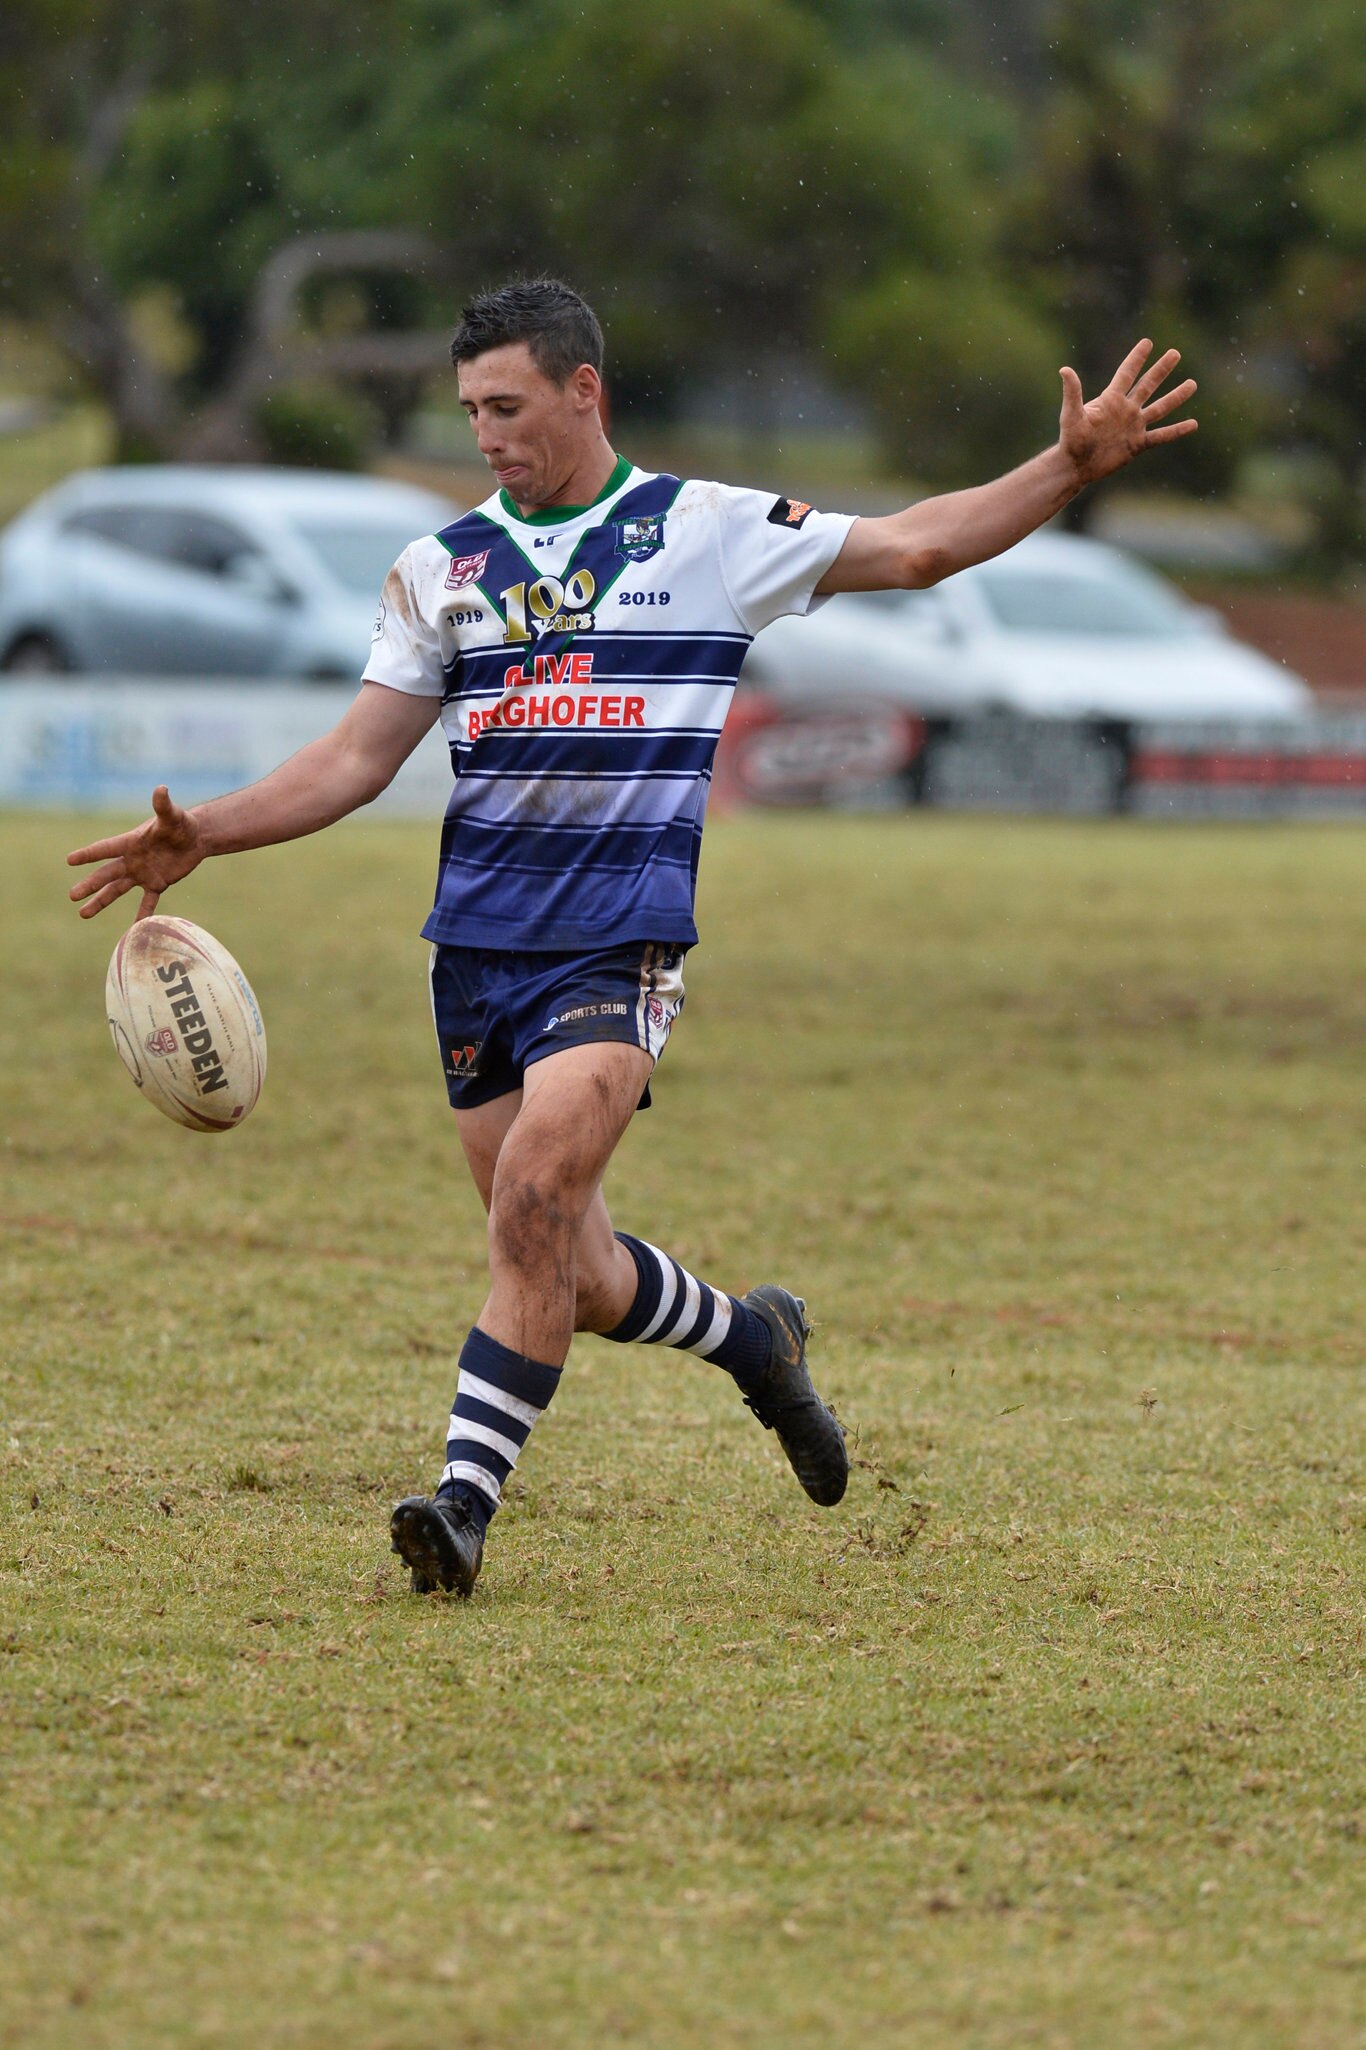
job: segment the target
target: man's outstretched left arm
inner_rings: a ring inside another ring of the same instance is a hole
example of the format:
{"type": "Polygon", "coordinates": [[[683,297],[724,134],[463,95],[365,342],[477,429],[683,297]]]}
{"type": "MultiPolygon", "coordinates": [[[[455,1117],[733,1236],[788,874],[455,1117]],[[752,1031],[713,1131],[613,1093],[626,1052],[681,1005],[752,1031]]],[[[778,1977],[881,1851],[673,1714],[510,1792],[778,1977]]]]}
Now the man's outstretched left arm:
{"type": "Polygon", "coordinates": [[[927,587],[962,569],[1000,554],[1050,519],[1085,486],[1121,468],[1146,449],[1196,431],[1195,418],[1169,419],[1197,390],[1190,378],[1165,392],[1160,389],[1181,360],[1173,348],[1144,369],[1154,345],[1146,339],[1132,349],[1106,388],[1094,399],[1084,402],[1079,378],[1071,368],[1062,368],[1063,397],[1058,443],[1020,467],[984,485],[927,499],[891,517],[857,519],[836,561],[817,586],[817,596],[852,590],[927,587]]]}

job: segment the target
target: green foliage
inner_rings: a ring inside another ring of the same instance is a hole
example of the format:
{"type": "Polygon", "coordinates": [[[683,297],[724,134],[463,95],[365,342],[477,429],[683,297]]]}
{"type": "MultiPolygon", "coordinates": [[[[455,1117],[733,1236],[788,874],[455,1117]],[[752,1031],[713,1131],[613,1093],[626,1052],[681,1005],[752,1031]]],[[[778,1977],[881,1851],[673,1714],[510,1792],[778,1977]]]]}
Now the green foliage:
{"type": "Polygon", "coordinates": [[[1055,331],[1024,296],[982,276],[975,268],[952,271],[919,271],[892,278],[852,297],[835,318],[832,338],[835,361],[854,374],[884,425],[888,468],[932,480],[957,481],[964,470],[988,475],[1030,455],[1054,436],[1060,392],[1055,365],[1060,361],[1055,331]]]}
{"type": "Polygon", "coordinates": [[[404,133],[422,137],[394,194],[398,203],[426,219],[434,190],[454,197],[439,227],[452,238],[465,279],[476,284],[518,272],[565,271],[600,303],[611,328],[613,360],[631,380],[669,384],[685,364],[693,373],[734,357],[737,333],[781,341],[808,337],[813,294],[811,187],[805,187],[797,129],[822,91],[822,72],[836,60],[825,34],[780,0],[661,0],[645,18],[608,0],[556,0],[537,11],[535,34],[484,34],[473,52],[454,48],[418,83],[415,107],[407,80],[391,88],[406,110],[404,133]],[[449,117],[453,93],[462,115],[449,117]]]}
{"type": "MultiPolygon", "coordinates": [[[[182,410],[210,409],[231,381],[252,327],[252,291],[266,259],[289,239],[349,227],[424,230],[443,252],[427,272],[349,277],[351,330],[442,327],[469,288],[542,269],[570,275],[602,307],[621,393],[668,412],[688,382],[743,359],[761,390],[779,362],[804,354],[867,394],[892,458],[959,482],[1051,431],[1057,362],[1070,359],[1093,390],[1140,332],[1178,341],[1201,379],[1201,432],[1163,455],[1163,476],[1198,491],[1227,487],[1252,443],[1310,455],[1332,478],[1320,505],[1325,541],[1340,557],[1366,547],[1359,502],[1366,413],[1365,47],[1347,0],[1158,0],[1057,0],[1036,10],[917,0],[656,0],[647,11],[608,0],[508,0],[494,10],[426,0],[392,21],[363,6],[216,5],[15,0],[0,72],[0,261],[13,304],[71,347],[73,306],[98,330],[149,291],[171,295],[191,346],[169,381],[182,410]],[[92,280],[113,293],[113,311],[88,307],[92,280]]],[[[391,426],[418,395],[412,380],[367,390],[391,426]]],[[[87,343],[82,359],[116,407],[129,379],[87,343]]],[[[304,293],[298,320],[326,328],[336,296],[304,293]]]]}
{"type": "MultiPolygon", "coordinates": [[[[927,51],[886,53],[876,60],[843,53],[830,31],[782,0],[662,0],[645,20],[609,0],[542,8],[533,45],[511,32],[485,36],[472,67],[463,48],[402,89],[407,133],[430,135],[391,199],[426,219],[433,188],[462,196],[446,226],[474,277],[565,267],[601,306],[609,324],[613,370],[629,388],[672,393],[684,379],[747,357],[760,374],[772,351],[820,349],[834,336],[843,362],[865,376],[868,357],[886,341],[873,310],[908,269],[970,269],[979,303],[998,276],[998,205],[990,195],[1017,143],[1017,125],[1001,101],[957,87],[927,51]]],[[[984,347],[971,376],[995,415],[1015,411],[1022,369],[999,376],[984,347]]],[[[922,419],[887,406],[901,441],[922,419]]],[[[952,451],[960,463],[972,446],[960,438],[952,451]]]]}
{"type": "Polygon", "coordinates": [[[287,385],[273,389],[259,408],[258,421],[269,461],[283,465],[341,470],[361,470],[374,440],[374,418],[364,402],[325,383],[287,385]]]}
{"type": "Polygon", "coordinates": [[[1366,63],[1355,10],[1340,0],[1313,0],[1289,14],[1273,0],[1191,0],[1153,7],[1138,0],[1062,0],[1053,12],[1052,75],[1040,112],[1032,170],[1022,187],[1017,231],[1062,325],[1075,335],[1080,367],[1093,379],[1105,374],[1132,335],[1161,326],[1160,340],[1178,339],[1201,376],[1201,432],[1163,459],[1169,477],[1205,488],[1228,483],[1249,445],[1304,446],[1322,453],[1339,480],[1320,507],[1326,546],[1339,554],[1360,551],[1366,538],[1357,513],[1366,411],[1366,297],[1361,286],[1363,246],[1354,180],[1366,107],[1366,63]]]}
{"type": "Polygon", "coordinates": [[[182,316],[196,339],[190,382],[199,391],[212,392],[230,366],[240,335],[246,299],[262,263],[291,230],[289,204],[267,146],[259,107],[229,79],[200,82],[183,93],[156,95],[145,103],[131,124],[118,175],[100,193],[91,218],[95,246],[119,283],[130,292],[166,280],[173,284],[182,316]]]}
{"type": "MultiPolygon", "coordinates": [[[[816,351],[837,331],[851,365],[863,365],[849,309],[897,275],[956,263],[994,270],[993,210],[983,195],[1011,153],[1011,120],[998,103],[958,91],[927,52],[875,58],[843,51],[832,27],[784,0],[659,0],[647,17],[607,0],[559,0],[477,16],[433,0],[398,31],[382,62],[366,30],[304,76],[299,28],[256,56],[221,38],[205,47],[214,59],[187,80],[167,53],[131,118],[119,154],[89,206],[89,234],[100,261],[125,294],[170,283],[194,343],[185,389],[208,398],[231,369],[255,275],[274,246],[308,228],[409,223],[439,237],[447,257],[426,295],[404,308],[408,319],[444,319],[461,289],[517,272],[568,271],[600,304],[610,327],[614,367],[626,389],[666,394],[747,349],[761,377],[773,352],[816,351]]],[[[974,383],[996,390],[984,353],[974,383]]]]}

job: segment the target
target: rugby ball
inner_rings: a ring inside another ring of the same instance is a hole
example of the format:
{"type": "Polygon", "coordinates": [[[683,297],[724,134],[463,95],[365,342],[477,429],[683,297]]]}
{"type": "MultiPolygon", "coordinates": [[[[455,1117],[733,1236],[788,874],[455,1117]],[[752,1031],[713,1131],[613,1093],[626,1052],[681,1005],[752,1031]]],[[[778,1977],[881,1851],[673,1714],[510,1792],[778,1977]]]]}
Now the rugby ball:
{"type": "Polygon", "coordinates": [[[110,961],[106,984],[107,1019],[115,1048],[137,1087],[163,1114],[192,1131],[228,1131],[241,1123],[257,1103],[266,1072],[266,1036],[258,1003],[238,963],[208,932],[182,917],[154,916],[135,922],[121,938],[110,961]]]}

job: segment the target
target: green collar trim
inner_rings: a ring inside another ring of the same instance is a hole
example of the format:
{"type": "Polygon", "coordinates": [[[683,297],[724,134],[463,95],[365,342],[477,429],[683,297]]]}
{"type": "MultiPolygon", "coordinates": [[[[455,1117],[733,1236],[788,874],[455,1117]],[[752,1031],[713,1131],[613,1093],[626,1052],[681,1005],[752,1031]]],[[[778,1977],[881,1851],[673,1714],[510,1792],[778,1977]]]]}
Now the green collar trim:
{"type": "Polygon", "coordinates": [[[522,513],[505,488],[500,490],[498,496],[504,512],[523,526],[547,526],[569,521],[580,516],[618,491],[629,477],[633,464],[624,456],[618,456],[615,466],[602,488],[589,505],[548,507],[528,515],[522,513]]]}

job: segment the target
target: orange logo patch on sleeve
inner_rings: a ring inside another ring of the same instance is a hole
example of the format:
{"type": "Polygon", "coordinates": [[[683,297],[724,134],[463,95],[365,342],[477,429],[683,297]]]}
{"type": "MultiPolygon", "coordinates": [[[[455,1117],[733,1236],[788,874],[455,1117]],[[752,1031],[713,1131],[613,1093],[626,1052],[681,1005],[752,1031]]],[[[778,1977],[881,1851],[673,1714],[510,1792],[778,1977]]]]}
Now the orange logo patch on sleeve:
{"type": "Polygon", "coordinates": [[[799,528],[814,509],[809,503],[780,497],[775,503],[767,516],[769,523],[788,528],[799,528]]]}

